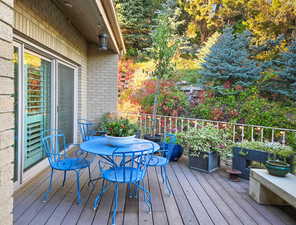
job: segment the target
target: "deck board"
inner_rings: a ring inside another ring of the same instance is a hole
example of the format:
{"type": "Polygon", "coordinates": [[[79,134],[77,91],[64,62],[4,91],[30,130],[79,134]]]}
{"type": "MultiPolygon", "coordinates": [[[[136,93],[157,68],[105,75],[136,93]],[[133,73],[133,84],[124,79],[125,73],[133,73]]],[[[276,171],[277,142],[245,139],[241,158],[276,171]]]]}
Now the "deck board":
{"type": "MultiPolygon", "coordinates": [[[[139,197],[135,199],[129,198],[126,186],[120,186],[120,193],[116,219],[117,225],[211,225],[268,225],[291,225],[296,224],[296,218],[291,214],[296,214],[296,210],[290,207],[288,211],[278,207],[259,205],[248,196],[248,181],[243,180],[239,183],[231,183],[222,171],[206,174],[189,169],[186,164],[186,158],[177,162],[172,162],[168,167],[168,174],[173,193],[170,197],[162,181],[159,168],[149,168],[148,173],[144,181],[144,187],[152,192],[152,213],[148,215],[143,193],[139,191],[139,197]]],[[[93,202],[101,187],[102,180],[98,180],[94,185],[87,185],[88,177],[87,170],[81,172],[81,190],[82,204],[77,206],[76,201],[75,173],[69,173],[65,187],[61,186],[63,174],[57,172],[54,177],[53,190],[50,194],[47,204],[42,202],[43,194],[47,189],[49,176],[49,170],[45,170],[43,175],[37,177],[30,183],[15,194],[14,219],[14,225],[60,225],[111,225],[113,198],[113,187],[105,193],[96,211],[93,210],[93,202]]],[[[93,177],[97,175],[97,164],[93,163],[92,168],[93,177]]]]}
{"type": "Polygon", "coordinates": [[[204,189],[203,187],[192,173],[190,169],[186,166],[183,164],[178,164],[181,168],[184,174],[188,181],[191,185],[195,192],[198,196],[200,198],[212,219],[215,224],[225,224],[234,223],[238,225],[242,225],[242,224],[232,211],[216,193],[212,187],[208,184],[206,179],[203,180],[203,184],[206,185],[204,189]]]}

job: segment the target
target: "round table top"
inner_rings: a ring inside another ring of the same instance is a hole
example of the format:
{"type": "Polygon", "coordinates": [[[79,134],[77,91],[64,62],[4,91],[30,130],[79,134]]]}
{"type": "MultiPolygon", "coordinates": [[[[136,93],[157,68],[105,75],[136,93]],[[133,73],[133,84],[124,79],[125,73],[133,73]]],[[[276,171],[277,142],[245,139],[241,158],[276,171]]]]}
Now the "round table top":
{"type": "Polygon", "coordinates": [[[98,155],[107,156],[112,156],[114,150],[118,148],[117,152],[130,152],[134,150],[156,151],[160,150],[160,146],[156,143],[148,140],[140,139],[135,138],[133,144],[126,146],[122,147],[118,147],[114,146],[108,144],[107,140],[104,136],[100,136],[96,138],[86,142],[83,142],[80,146],[81,150],[85,151],[86,152],[98,155]],[[152,148],[152,144],[153,146],[155,148],[152,148]]]}

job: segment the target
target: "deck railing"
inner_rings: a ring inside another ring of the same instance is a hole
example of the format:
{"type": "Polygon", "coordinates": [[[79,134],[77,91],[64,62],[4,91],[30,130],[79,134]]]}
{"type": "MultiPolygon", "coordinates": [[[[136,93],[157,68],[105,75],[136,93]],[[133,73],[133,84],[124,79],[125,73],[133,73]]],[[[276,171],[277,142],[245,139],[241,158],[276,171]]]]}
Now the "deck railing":
{"type": "Polygon", "coordinates": [[[234,142],[240,142],[245,140],[254,141],[258,141],[279,142],[283,144],[287,144],[296,143],[296,130],[283,128],[262,126],[258,125],[243,124],[220,121],[207,120],[203,119],[191,118],[169,116],[157,115],[156,118],[156,128],[154,132],[152,128],[153,120],[152,114],[117,112],[120,116],[128,118],[134,121],[138,124],[144,134],[152,134],[156,133],[160,134],[167,133],[175,133],[186,130],[191,127],[195,127],[196,128],[204,126],[208,124],[212,124],[221,129],[225,129],[231,132],[232,140],[234,142]]]}

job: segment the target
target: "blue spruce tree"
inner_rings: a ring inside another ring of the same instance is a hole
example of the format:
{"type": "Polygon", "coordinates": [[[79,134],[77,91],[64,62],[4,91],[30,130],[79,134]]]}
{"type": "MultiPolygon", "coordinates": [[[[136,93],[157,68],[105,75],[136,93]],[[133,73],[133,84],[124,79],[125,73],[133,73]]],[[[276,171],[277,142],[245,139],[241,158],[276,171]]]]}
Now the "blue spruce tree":
{"type": "Polygon", "coordinates": [[[234,94],[230,90],[238,91],[250,86],[260,78],[260,74],[262,71],[262,66],[259,65],[257,61],[251,58],[251,53],[249,50],[250,40],[251,36],[249,32],[237,33],[236,35],[231,27],[228,27],[223,30],[222,35],[217,40],[215,44],[210,49],[208,55],[204,58],[204,62],[201,66],[200,75],[202,75],[205,87],[214,90],[216,93],[225,94],[229,93],[234,94]]]}
{"type": "Polygon", "coordinates": [[[279,59],[275,60],[273,64],[277,66],[277,70],[276,74],[278,75],[278,79],[273,81],[269,83],[268,88],[270,92],[282,95],[294,100],[296,100],[296,40],[293,40],[288,47],[288,51],[284,52],[279,55],[279,59]]]}

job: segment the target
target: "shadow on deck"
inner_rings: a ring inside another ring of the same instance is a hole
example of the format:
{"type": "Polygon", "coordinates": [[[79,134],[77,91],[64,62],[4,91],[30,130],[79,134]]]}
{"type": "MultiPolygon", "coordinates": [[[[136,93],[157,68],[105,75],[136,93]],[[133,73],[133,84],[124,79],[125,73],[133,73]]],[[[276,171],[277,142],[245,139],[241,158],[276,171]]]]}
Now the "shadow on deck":
{"type": "MultiPolygon", "coordinates": [[[[152,214],[147,214],[145,205],[141,191],[138,199],[132,199],[128,198],[124,199],[122,195],[119,196],[119,210],[117,214],[117,225],[164,225],[168,224],[173,225],[193,225],[197,224],[204,225],[222,225],[226,224],[237,225],[243,224],[264,225],[270,224],[277,225],[296,225],[296,210],[289,207],[282,208],[276,207],[259,205],[248,196],[248,181],[244,180],[238,183],[230,182],[221,170],[212,174],[206,174],[191,170],[186,165],[186,159],[184,158],[179,162],[170,163],[168,170],[168,174],[173,191],[173,195],[168,196],[165,188],[161,182],[160,171],[154,168],[149,169],[145,182],[145,186],[149,188],[152,193],[152,200],[153,210],[152,214]]],[[[33,224],[38,225],[57,225],[61,224],[66,225],[107,225],[111,224],[111,214],[113,195],[112,189],[105,194],[97,210],[93,210],[92,205],[96,194],[99,190],[101,181],[99,181],[92,187],[87,185],[88,174],[86,169],[81,173],[81,185],[82,203],[80,206],[75,203],[75,177],[73,172],[69,174],[65,187],[61,186],[63,174],[60,172],[55,173],[53,190],[47,203],[42,203],[42,196],[48,185],[49,170],[47,170],[15,194],[14,199],[14,225],[21,225],[33,224]]],[[[92,173],[94,177],[98,173],[97,163],[92,163],[92,173]]],[[[119,193],[123,193],[126,187],[122,186],[119,193]]]]}

